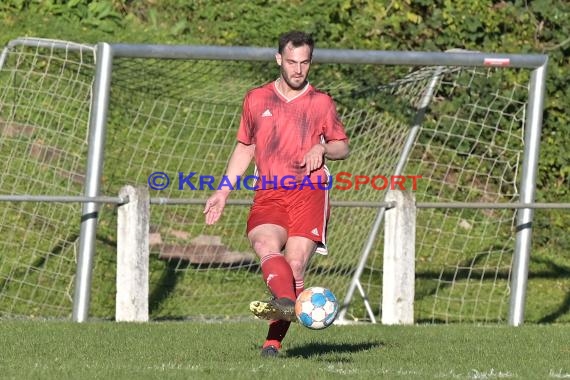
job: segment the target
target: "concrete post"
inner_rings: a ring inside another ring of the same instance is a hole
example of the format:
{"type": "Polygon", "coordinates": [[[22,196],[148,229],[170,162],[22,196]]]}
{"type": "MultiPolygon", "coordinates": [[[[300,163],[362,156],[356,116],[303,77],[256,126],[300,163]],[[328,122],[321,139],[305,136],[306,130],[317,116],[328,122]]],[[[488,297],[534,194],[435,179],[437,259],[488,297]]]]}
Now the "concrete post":
{"type": "Polygon", "coordinates": [[[139,322],[148,322],[149,274],[149,230],[150,206],[148,188],[142,187],[124,186],[120,192],[120,197],[128,197],[129,202],[118,207],[117,261],[116,296],[116,321],[139,322]]]}
{"type": "Polygon", "coordinates": [[[415,198],[412,193],[392,190],[387,193],[386,202],[395,202],[396,207],[387,210],[385,214],[385,228],[383,273],[382,316],[381,320],[383,324],[414,324],[415,251],[416,215],[415,198]]]}

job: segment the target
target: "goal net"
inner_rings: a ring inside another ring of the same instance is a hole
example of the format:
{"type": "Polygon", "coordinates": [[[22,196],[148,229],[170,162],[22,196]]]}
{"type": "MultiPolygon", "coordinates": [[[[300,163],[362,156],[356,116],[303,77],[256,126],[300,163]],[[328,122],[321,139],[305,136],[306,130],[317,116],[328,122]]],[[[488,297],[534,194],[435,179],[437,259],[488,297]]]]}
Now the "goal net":
{"type": "MultiPolygon", "coordinates": [[[[41,45],[31,40],[23,40],[5,48],[0,56],[0,157],[3,167],[0,177],[0,196],[79,196],[82,192],[86,165],[89,111],[91,100],[91,86],[94,76],[94,49],[88,46],[60,41],[41,45]]],[[[81,205],[74,203],[32,202],[5,202],[0,203],[0,318],[17,317],[68,318],[72,307],[74,274],[76,269],[76,244],[79,234],[81,205]]]]}
{"type": "MultiPolygon", "coordinates": [[[[200,188],[197,178],[205,174],[220,179],[234,146],[244,92],[276,78],[278,71],[274,62],[116,57],[113,62],[101,193],[114,196],[126,184],[147,186],[150,174],[161,171],[171,179],[167,189],[151,191],[150,319],[200,319],[249,318],[248,302],[269,296],[262,280],[258,262],[245,236],[248,205],[228,205],[220,221],[215,226],[205,226],[202,203],[213,191],[200,188]],[[179,180],[191,174],[196,190],[179,180]]],[[[327,286],[342,300],[349,287],[379,208],[372,205],[383,201],[386,190],[366,184],[357,186],[355,176],[391,176],[405,157],[403,175],[420,175],[414,194],[418,202],[517,202],[529,77],[528,70],[491,67],[483,68],[439,66],[416,67],[357,64],[327,64],[315,62],[310,77],[313,85],[332,94],[350,138],[351,154],[347,160],[327,163],[334,175],[341,173],[351,182],[331,189],[333,206],[328,234],[329,256],[314,256],[305,278],[305,286],[327,286]],[[408,158],[402,154],[413,123],[421,125],[408,158]]],[[[93,80],[93,50],[16,46],[8,50],[0,72],[0,143],[5,169],[0,175],[3,194],[79,194],[83,186],[70,174],[84,175],[91,85],[93,80]]],[[[415,320],[421,322],[501,322],[507,318],[516,211],[509,209],[430,209],[418,209],[417,223],[415,320]]],[[[71,311],[70,291],[74,276],[80,205],[71,204],[0,202],[2,234],[0,268],[0,316],[67,316],[71,311]]],[[[90,313],[93,317],[112,318],[114,313],[116,250],[116,205],[106,204],[100,208],[90,313]]],[[[375,314],[381,314],[383,241],[380,231],[359,280],[375,314]]],[[[348,319],[369,320],[362,300],[356,295],[346,311],[348,319]]],[[[253,192],[243,189],[232,192],[230,201],[250,202],[253,192]]]]}

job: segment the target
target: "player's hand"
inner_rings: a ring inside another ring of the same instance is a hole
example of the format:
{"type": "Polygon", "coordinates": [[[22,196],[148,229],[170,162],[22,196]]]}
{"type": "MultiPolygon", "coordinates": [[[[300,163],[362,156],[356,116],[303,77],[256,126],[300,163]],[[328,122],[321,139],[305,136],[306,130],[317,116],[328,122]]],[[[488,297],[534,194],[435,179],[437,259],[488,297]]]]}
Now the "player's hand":
{"type": "Polygon", "coordinates": [[[221,216],[225,207],[226,201],[228,194],[218,191],[211,195],[206,202],[204,210],[206,224],[209,225],[215,224],[221,216]]]}
{"type": "Polygon", "coordinates": [[[301,164],[301,166],[306,168],[306,175],[310,175],[311,172],[316,170],[322,166],[324,161],[324,156],[327,149],[321,144],[316,144],[306,153],[301,164]]]}

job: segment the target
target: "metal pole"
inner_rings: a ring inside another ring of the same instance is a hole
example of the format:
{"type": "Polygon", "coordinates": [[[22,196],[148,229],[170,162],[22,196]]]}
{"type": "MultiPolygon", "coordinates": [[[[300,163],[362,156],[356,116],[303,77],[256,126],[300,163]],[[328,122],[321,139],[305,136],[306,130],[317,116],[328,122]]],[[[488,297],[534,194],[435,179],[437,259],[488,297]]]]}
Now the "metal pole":
{"type": "MultiPolygon", "coordinates": [[[[529,102],[527,106],[527,113],[524,143],[525,144],[522,173],[520,203],[532,203],[535,197],[536,177],[538,167],[539,151],[545,90],[546,68],[546,63],[532,72],[529,91],[529,102]]],[[[516,239],[513,263],[513,275],[511,281],[511,292],[509,316],[509,324],[513,326],[523,325],[526,293],[530,256],[533,208],[520,209],[517,216],[516,239]]]]}
{"type": "MultiPolygon", "coordinates": [[[[93,87],[93,94],[89,124],[89,135],[87,168],[84,195],[88,197],[98,197],[100,188],[100,181],[103,165],[106,125],[111,77],[112,59],[112,50],[109,44],[99,43],[96,50],[96,72],[93,87]]],[[[84,322],[88,319],[92,270],[95,251],[96,230],[99,204],[95,202],[83,203],[81,222],[79,247],[73,308],[73,322],[84,322]]]]}
{"type": "Polygon", "coordinates": [[[128,203],[128,198],[101,196],[96,197],[76,196],[63,196],[41,195],[0,195],[0,202],[6,201],[11,202],[46,202],[69,203],[84,203],[89,202],[104,203],[121,204],[128,203]]]}
{"type": "MultiPolygon", "coordinates": [[[[441,52],[385,51],[376,50],[332,49],[317,48],[314,52],[314,62],[319,63],[377,64],[382,65],[437,66],[490,66],[494,65],[534,69],[544,64],[547,59],[547,55],[533,54],[512,54],[477,52],[459,52],[455,51],[441,52]]],[[[141,44],[122,44],[118,43],[112,45],[114,57],[149,58],[189,59],[252,61],[269,61],[274,59],[275,48],[244,46],[179,45],[141,44]]]]}
{"type": "Polygon", "coordinates": [[[0,54],[0,70],[2,70],[3,66],[8,54],[9,49],[7,48],[8,47],[4,48],[0,54]]]}

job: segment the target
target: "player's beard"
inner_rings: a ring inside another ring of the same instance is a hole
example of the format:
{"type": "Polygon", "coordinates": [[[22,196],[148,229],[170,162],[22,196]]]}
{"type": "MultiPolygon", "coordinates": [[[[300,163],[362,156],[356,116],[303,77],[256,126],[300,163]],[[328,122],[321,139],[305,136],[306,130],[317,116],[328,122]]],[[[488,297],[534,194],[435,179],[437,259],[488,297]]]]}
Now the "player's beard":
{"type": "Polygon", "coordinates": [[[298,91],[302,89],[306,85],[308,73],[303,77],[301,82],[293,82],[289,77],[285,71],[285,70],[281,69],[281,76],[288,86],[289,87],[293,90],[298,91]]]}

